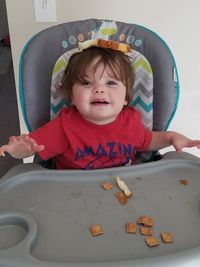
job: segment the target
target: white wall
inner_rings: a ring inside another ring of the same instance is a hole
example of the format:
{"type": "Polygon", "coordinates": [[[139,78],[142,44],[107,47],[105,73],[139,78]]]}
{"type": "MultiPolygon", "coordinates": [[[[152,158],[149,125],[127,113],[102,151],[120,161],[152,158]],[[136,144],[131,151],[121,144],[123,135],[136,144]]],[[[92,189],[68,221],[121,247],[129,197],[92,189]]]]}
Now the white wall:
{"type": "MultiPolygon", "coordinates": [[[[56,0],[57,12],[57,23],[75,20],[90,18],[110,19],[139,24],[147,27],[158,33],[168,44],[174,54],[179,72],[181,91],[178,109],[173,121],[170,126],[170,130],[177,130],[193,138],[200,139],[200,126],[198,125],[200,108],[199,105],[200,93],[199,82],[200,60],[200,33],[199,29],[200,21],[200,0],[194,0],[187,1],[177,0],[170,0],[166,1],[160,0],[153,0],[149,1],[145,0],[125,0],[121,1],[111,0],[86,0],[82,1],[78,0],[56,0]]],[[[23,47],[29,38],[41,29],[51,26],[56,23],[35,23],[34,18],[33,0],[6,0],[13,56],[17,88],[18,86],[18,66],[20,54],[23,47]]],[[[20,118],[22,132],[26,131],[22,118],[20,118]]],[[[200,152],[195,149],[187,150],[199,156],[200,152]]]]}

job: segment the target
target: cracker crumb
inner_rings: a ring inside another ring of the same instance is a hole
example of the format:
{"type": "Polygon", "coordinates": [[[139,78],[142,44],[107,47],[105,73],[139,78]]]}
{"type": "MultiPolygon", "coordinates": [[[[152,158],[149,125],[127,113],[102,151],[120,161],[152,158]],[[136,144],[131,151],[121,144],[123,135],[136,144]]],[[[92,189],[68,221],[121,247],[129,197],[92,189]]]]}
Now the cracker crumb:
{"type": "Polygon", "coordinates": [[[163,242],[166,243],[173,243],[173,237],[171,233],[167,232],[164,232],[160,234],[163,242]]]}
{"type": "Polygon", "coordinates": [[[141,226],[140,229],[140,231],[141,235],[152,236],[153,235],[153,231],[152,227],[141,226]]]}
{"type": "Polygon", "coordinates": [[[123,194],[125,193],[123,193],[119,191],[120,192],[116,192],[115,195],[118,200],[120,203],[120,204],[124,205],[128,202],[128,198],[123,194]]]}
{"type": "Polygon", "coordinates": [[[102,235],[104,232],[102,227],[100,226],[102,225],[96,224],[95,225],[91,225],[89,229],[90,229],[91,234],[94,236],[102,235]]]}
{"type": "Polygon", "coordinates": [[[152,236],[150,236],[145,239],[146,244],[150,247],[158,246],[159,244],[159,240],[156,238],[152,236]]]}
{"type": "Polygon", "coordinates": [[[137,227],[135,223],[129,222],[126,224],[126,232],[130,234],[135,234],[137,230],[137,227]]]}
{"type": "Polygon", "coordinates": [[[101,186],[103,189],[107,191],[113,188],[112,184],[111,184],[108,182],[103,182],[105,183],[101,184],[101,186]]]}
{"type": "Polygon", "coordinates": [[[154,224],[154,222],[152,218],[148,216],[144,215],[142,216],[140,216],[137,221],[138,224],[141,224],[145,226],[150,226],[151,228],[154,224]]]}

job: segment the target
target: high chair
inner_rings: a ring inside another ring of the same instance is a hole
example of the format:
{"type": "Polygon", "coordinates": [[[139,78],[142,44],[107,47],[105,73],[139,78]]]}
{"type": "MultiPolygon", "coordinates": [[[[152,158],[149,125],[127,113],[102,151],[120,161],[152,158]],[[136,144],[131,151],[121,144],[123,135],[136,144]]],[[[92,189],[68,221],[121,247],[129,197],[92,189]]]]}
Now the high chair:
{"type": "MultiPolygon", "coordinates": [[[[88,266],[101,267],[124,266],[128,267],[171,266],[200,266],[199,196],[200,190],[200,181],[199,177],[200,163],[198,158],[188,153],[179,154],[172,152],[162,155],[155,153],[140,153],[138,161],[147,163],[131,166],[92,170],[57,170],[44,168],[48,163],[43,162],[39,164],[35,163],[23,164],[12,169],[0,180],[0,267],[84,267],[88,266]],[[139,218],[144,215],[153,218],[153,235],[158,243],[156,247],[147,246],[146,236],[140,234],[141,225],[137,223],[139,218]],[[115,195],[119,190],[116,181],[116,177],[120,177],[132,192],[132,196],[126,199],[127,204],[121,205],[115,195]],[[94,225],[100,225],[103,229],[103,234],[93,237],[89,229],[94,225]],[[132,234],[126,232],[126,225],[131,222],[136,224],[136,233],[132,234]],[[161,237],[160,233],[171,233],[173,239],[167,245],[161,237]],[[108,181],[112,187],[109,191],[104,190],[101,185],[108,181]]],[[[142,26],[122,22],[94,19],[80,21],[68,22],[45,29],[34,36],[27,43],[22,52],[19,69],[19,78],[20,98],[23,115],[28,130],[32,131],[56,116],[62,107],[70,105],[58,92],[56,84],[60,82],[64,70],[67,65],[70,55],[77,51],[78,43],[92,39],[106,39],[129,44],[132,49],[130,56],[136,76],[132,105],[141,112],[144,124],[150,129],[157,131],[163,131],[167,130],[177,109],[179,94],[179,84],[178,73],[174,58],[167,44],[155,32],[142,26]]]]}

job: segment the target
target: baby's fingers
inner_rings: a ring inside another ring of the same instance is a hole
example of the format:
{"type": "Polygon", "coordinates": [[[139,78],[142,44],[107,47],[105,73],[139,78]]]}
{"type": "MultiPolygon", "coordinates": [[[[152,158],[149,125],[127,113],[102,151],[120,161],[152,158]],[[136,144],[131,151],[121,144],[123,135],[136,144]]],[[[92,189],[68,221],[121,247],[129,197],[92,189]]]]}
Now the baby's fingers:
{"type": "Polygon", "coordinates": [[[175,149],[177,153],[181,153],[182,152],[182,148],[180,147],[175,147],[175,149]]]}
{"type": "Polygon", "coordinates": [[[25,138],[26,143],[28,143],[30,145],[33,152],[38,152],[44,149],[44,145],[38,145],[36,141],[32,138],[27,135],[25,138]]]}
{"type": "Polygon", "coordinates": [[[5,156],[5,155],[4,151],[0,148],[0,156],[5,156]]]}
{"type": "Polygon", "coordinates": [[[195,141],[195,145],[199,150],[200,148],[200,140],[195,140],[194,143],[195,141]]]}
{"type": "Polygon", "coordinates": [[[16,143],[20,141],[26,141],[26,136],[28,135],[24,134],[21,134],[23,135],[16,136],[12,136],[9,138],[9,142],[16,143]]]}
{"type": "Polygon", "coordinates": [[[5,156],[5,153],[3,152],[8,152],[9,150],[9,146],[8,145],[4,145],[0,147],[0,156],[5,156]]]}
{"type": "Polygon", "coordinates": [[[33,152],[38,152],[42,151],[45,147],[46,146],[42,145],[32,144],[32,147],[31,145],[33,152]]]}
{"type": "Polygon", "coordinates": [[[200,140],[193,140],[189,146],[187,147],[198,147],[196,148],[200,149],[200,140]]]}
{"type": "Polygon", "coordinates": [[[16,142],[17,141],[17,137],[15,136],[11,136],[9,139],[10,142],[16,142]]]}
{"type": "Polygon", "coordinates": [[[32,138],[27,135],[24,137],[24,141],[27,143],[28,143],[33,146],[33,145],[37,145],[37,142],[32,138]]]}

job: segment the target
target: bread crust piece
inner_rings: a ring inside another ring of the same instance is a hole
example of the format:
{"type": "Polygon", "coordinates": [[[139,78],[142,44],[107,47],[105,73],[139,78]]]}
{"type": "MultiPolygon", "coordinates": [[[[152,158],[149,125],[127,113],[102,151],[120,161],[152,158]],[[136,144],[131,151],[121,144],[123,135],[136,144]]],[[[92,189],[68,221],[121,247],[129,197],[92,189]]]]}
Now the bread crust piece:
{"type": "Polygon", "coordinates": [[[160,233],[162,240],[164,243],[173,243],[174,241],[173,242],[173,237],[171,233],[167,232],[164,232],[160,233]]]}
{"type": "Polygon", "coordinates": [[[104,190],[108,191],[108,190],[112,189],[113,186],[111,186],[113,185],[108,182],[103,182],[105,183],[101,184],[101,186],[104,190]]]}
{"type": "Polygon", "coordinates": [[[150,247],[158,246],[159,244],[159,240],[156,238],[152,236],[150,236],[145,239],[146,244],[150,247]]]}
{"type": "Polygon", "coordinates": [[[144,215],[142,216],[140,216],[137,221],[138,224],[142,224],[142,225],[151,227],[154,226],[154,222],[152,218],[148,216],[144,215]]]}
{"type": "Polygon", "coordinates": [[[130,54],[132,50],[131,51],[131,47],[128,44],[116,42],[116,41],[100,39],[92,39],[83,42],[79,42],[79,51],[81,51],[88,48],[88,47],[97,46],[95,47],[108,48],[113,50],[117,50],[122,52],[126,54],[130,54]]]}
{"type": "Polygon", "coordinates": [[[137,227],[135,223],[129,222],[126,224],[126,232],[130,234],[135,234],[137,231],[137,227]]]}
{"type": "Polygon", "coordinates": [[[141,235],[152,236],[153,235],[153,231],[152,227],[141,226],[140,229],[140,231],[141,235]]]}
{"type": "Polygon", "coordinates": [[[120,204],[124,205],[128,202],[128,198],[123,194],[125,193],[123,193],[119,191],[120,192],[116,192],[115,195],[118,200],[120,203],[120,204]]]}
{"type": "Polygon", "coordinates": [[[104,48],[109,48],[114,50],[118,50],[123,52],[126,53],[131,52],[131,50],[130,46],[124,43],[120,43],[110,40],[98,39],[97,42],[97,46],[104,48]]]}
{"type": "Polygon", "coordinates": [[[118,186],[121,191],[122,189],[122,192],[127,196],[125,197],[129,197],[128,198],[132,196],[132,193],[124,181],[118,176],[116,176],[116,181],[118,186]]]}
{"type": "Polygon", "coordinates": [[[96,236],[104,234],[104,232],[102,226],[98,224],[94,224],[96,225],[91,225],[89,229],[90,229],[91,234],[94,236],[96,236]]]}

